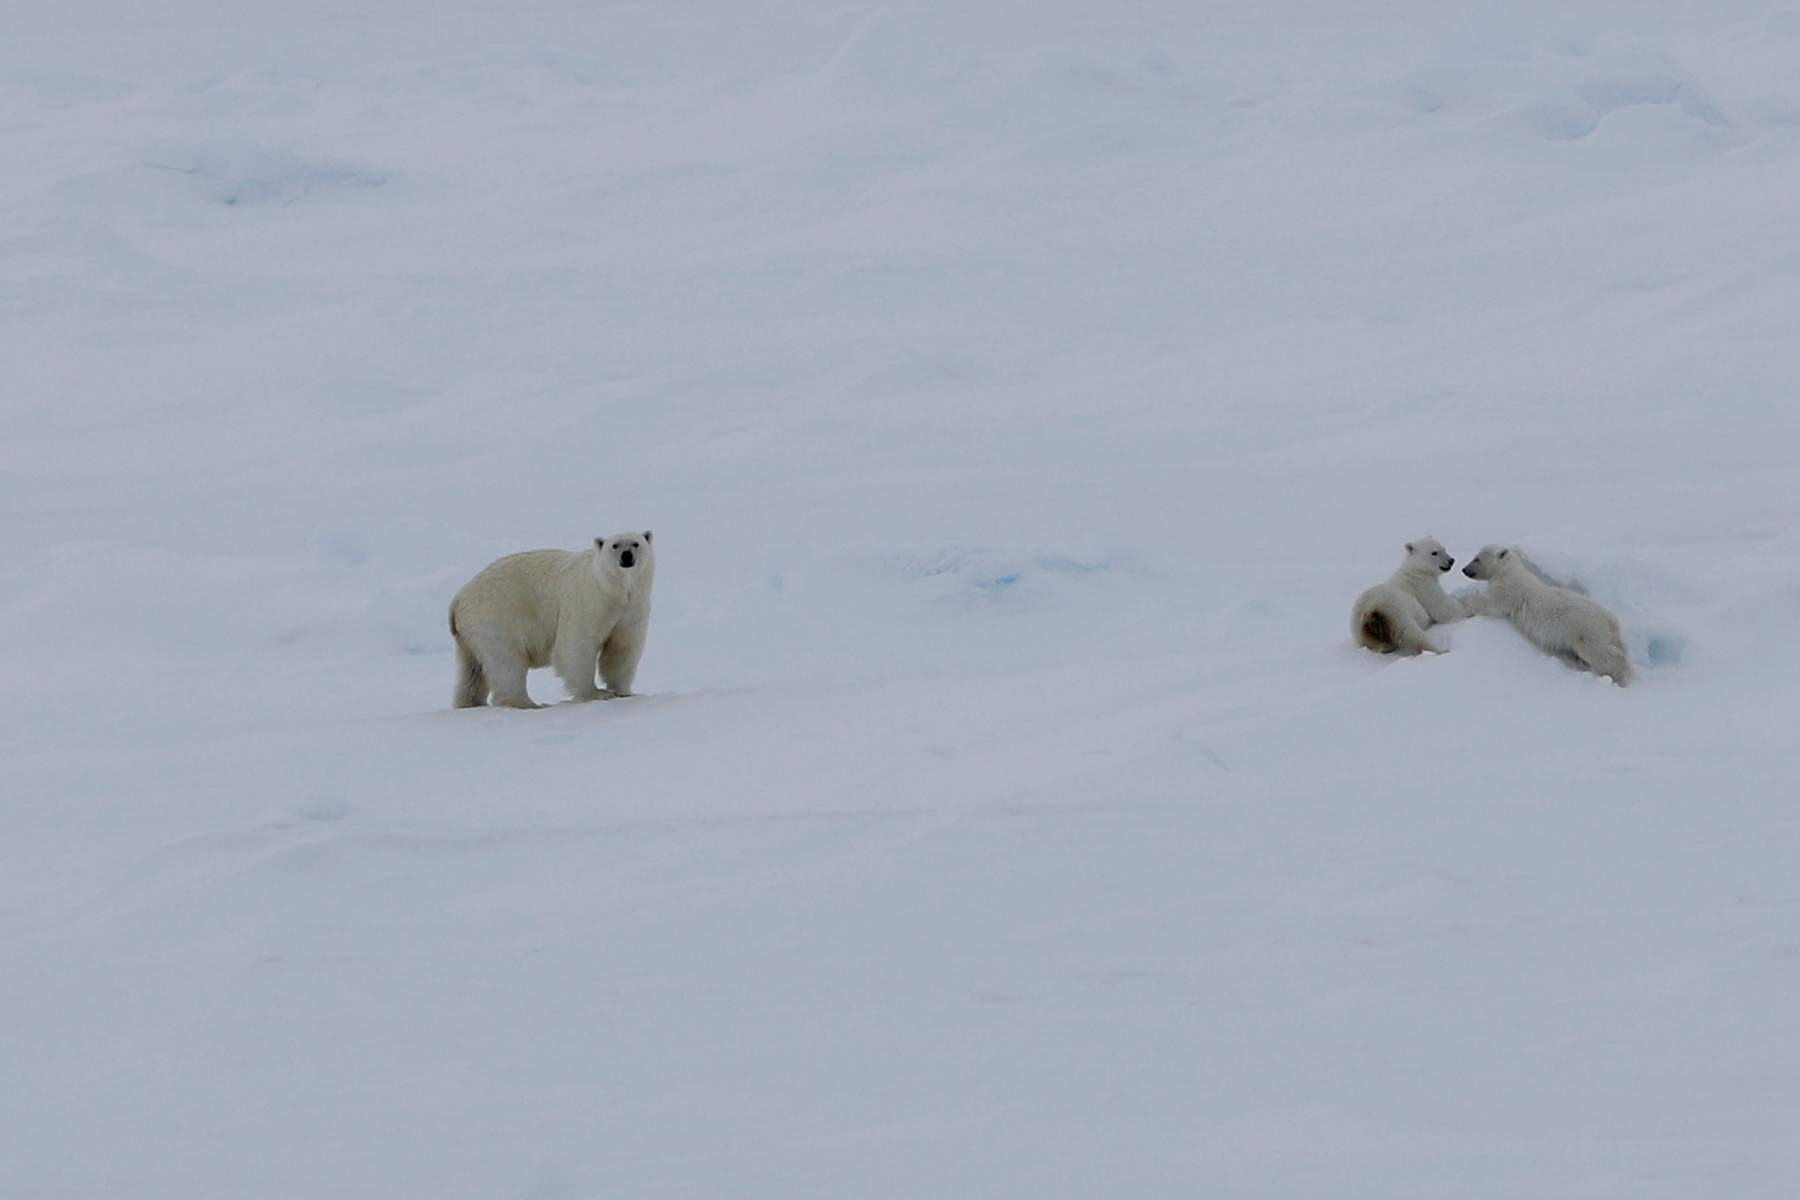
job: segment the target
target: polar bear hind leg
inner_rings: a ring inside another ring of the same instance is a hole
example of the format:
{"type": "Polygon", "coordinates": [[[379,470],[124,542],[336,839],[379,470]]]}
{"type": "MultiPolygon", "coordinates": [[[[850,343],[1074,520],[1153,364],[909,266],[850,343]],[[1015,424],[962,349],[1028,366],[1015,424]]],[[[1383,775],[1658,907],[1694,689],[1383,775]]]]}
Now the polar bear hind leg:
{"type": "Polygon", "coordinates": [[[496,638],[463,640],[465,636],[458,634],[459,662],[459,684],[462,660],[464,653],[473,660],[475,670],[485,679],[485,686],[491,693],[491,703],[501,706],[531,710],[541,706],[530,699],[526,683],[529,664],[526,658],[517,648],[506,645],[496,638]]]}
{"type": "Polygon", "coordinates": [[[1604,634],[1583,633],[1576,636],[1574,650],[1586,666],[1596,674],[1610,678],[1621,687],[1628,684],[1631,677],[1630,659],[1616,639],[1604,634]]]}
{"type": "Polygon", "coordinates": [[[501,662],[491,662],[487,664],[487,673],[491,681],[494,704],[522,709],[535,709],[541,706],[529,698],[526,682],[528,668],[524,659],[515,655],[506,655],[501,662]]]}
{"type": "Polygon", "coordinates": [[[527,664],[523,657],[511,650],[466,645],[459,636],[457,645],[458,679],[454,700],[456,707],[476,707],[490,702],[500,706],[527,709],[541,707],[530,699],[526,686],[527,664]]]}
{"type": "Polygon", "coordinates": [[[454,707],[461,708],[484,706],[488,703],[489,684],[480,662],[458,638],[455,647],[458,671],[453,701],[454,707]]]}
{"type": "Polygon", "coordinates": [[[1447,652],[1447,646],[1427,630],[1410,627],[1400,630],[1398,652],[1404,656],[1412,656],[1427,652],[1441,654],[1447,652]]]}

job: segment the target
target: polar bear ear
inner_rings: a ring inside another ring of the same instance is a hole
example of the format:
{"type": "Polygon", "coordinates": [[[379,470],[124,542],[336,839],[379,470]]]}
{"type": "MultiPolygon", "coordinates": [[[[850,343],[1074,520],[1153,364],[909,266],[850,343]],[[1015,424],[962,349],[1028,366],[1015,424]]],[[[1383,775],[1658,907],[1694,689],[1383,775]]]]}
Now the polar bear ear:
{"type": "Polygon", "coordinates": [[[1509,549],[1502,549],[1499,553],[1498,557],[1503,558],[1508,557],[1509,549]]]}
{"type": "Polygon", "coordinates": [[[594,540],[595,547],[601,550],[605,549],[605,537],[596,537],[594,540]]]}
{"type": "Polygon", "coordinates": [[[647,530],[643,534],[644,541],[648,544],[652,541],[652,532],[647,530]]]}
{"type": "Polygon", "coordinates": [[[1405,551],[1410,554],[1414,551],[1414,544],[1408,542],[1405,546],[1405,551]]]}

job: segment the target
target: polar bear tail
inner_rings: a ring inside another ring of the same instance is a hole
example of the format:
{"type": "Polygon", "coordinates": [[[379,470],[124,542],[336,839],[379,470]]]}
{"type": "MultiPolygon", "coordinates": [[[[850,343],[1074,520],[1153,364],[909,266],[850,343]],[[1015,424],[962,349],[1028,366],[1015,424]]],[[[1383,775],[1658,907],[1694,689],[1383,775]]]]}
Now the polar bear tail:
{"type": "Polygon", "coordinates": [[[1362,645],[1382,653],[1392,653],[1400,648],[1400,641],[1392,620],[1387,613],[1378,607],[1365,614],[1359,628],[1359,634],[1362,645]]]}
{"type": "Polygon", "coordinates": [[[1441,654],[1446,648],[1427,635],[1404,610],[1396,613],[1387,602],[1377,602],[1353,624],[1358,645],[1383,654],[1415,655],[1427,651],[1441,654]]]}
{"type": "Polygon", "coordinates": [[[454,611],[451,616],[450,627],[454,638],[457,658],[457,679],[453,696],[453,707],[460,708],[483,706],[487,703],[490,688],[482,664],[465,644],[456,629],[454,611]]]}

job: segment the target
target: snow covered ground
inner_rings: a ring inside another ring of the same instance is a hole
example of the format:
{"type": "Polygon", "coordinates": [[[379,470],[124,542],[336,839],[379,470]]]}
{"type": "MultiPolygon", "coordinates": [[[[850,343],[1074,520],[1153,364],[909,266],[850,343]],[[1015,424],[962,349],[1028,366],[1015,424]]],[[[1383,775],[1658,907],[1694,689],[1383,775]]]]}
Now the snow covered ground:
{"type": "Polygon", "coordinates": [[[0,748],[0,1196],[94,1200],[585,1200],[589,1198],[1770,1198],[1800,1195],[1800,474],[1800,10],[1762,2],[1443,6],[1399,0],[917,0],[913,3],[241,0],[12,0],[0,17],[0,748]],[[449,596],[495,555],[645,527],[658,534],[657,609],[635,699],[535,711],[450,711],[449,596]],[[1624,691],[1546,659],[1493,621],[1454,626],[1449,655],[1385,662],[1350,646],[1349,603],[1429,532],[1461,559],[1507,541],[1620,612],[1641,678],[1624,691]]]}

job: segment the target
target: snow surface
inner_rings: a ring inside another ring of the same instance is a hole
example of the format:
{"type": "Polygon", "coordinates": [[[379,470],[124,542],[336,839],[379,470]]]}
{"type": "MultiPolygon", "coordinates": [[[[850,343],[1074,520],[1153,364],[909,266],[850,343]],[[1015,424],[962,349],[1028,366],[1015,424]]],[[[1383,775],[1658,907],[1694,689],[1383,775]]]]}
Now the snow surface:
{"type": "Polygon", "coordinates": [[[1765,2],[1446,6],[1396,0],[921,0],[882,8],[809,0],[634,4],[501,0],[11,0],[0,18],[0,649],[10,670],[0,713],[0,1196],[194,1200],[704,1198],[1767,1198],[1800,1195],[1800,753],[1794,733],[1800,614],[1800,11],[1765,2]],[[488,559],[627,528],[657,531],[659,593],[637,699],[533,711],[451,711],[447,600],[488,559]],[[1623,691],[1541,656],[1498,621],[1454,626],[1451,654],[1396,663],[1351,648],[1349,604],[1428,532],[1462,558],[1504,541],[1620,612],[1641,678],[1623,691]]]}

